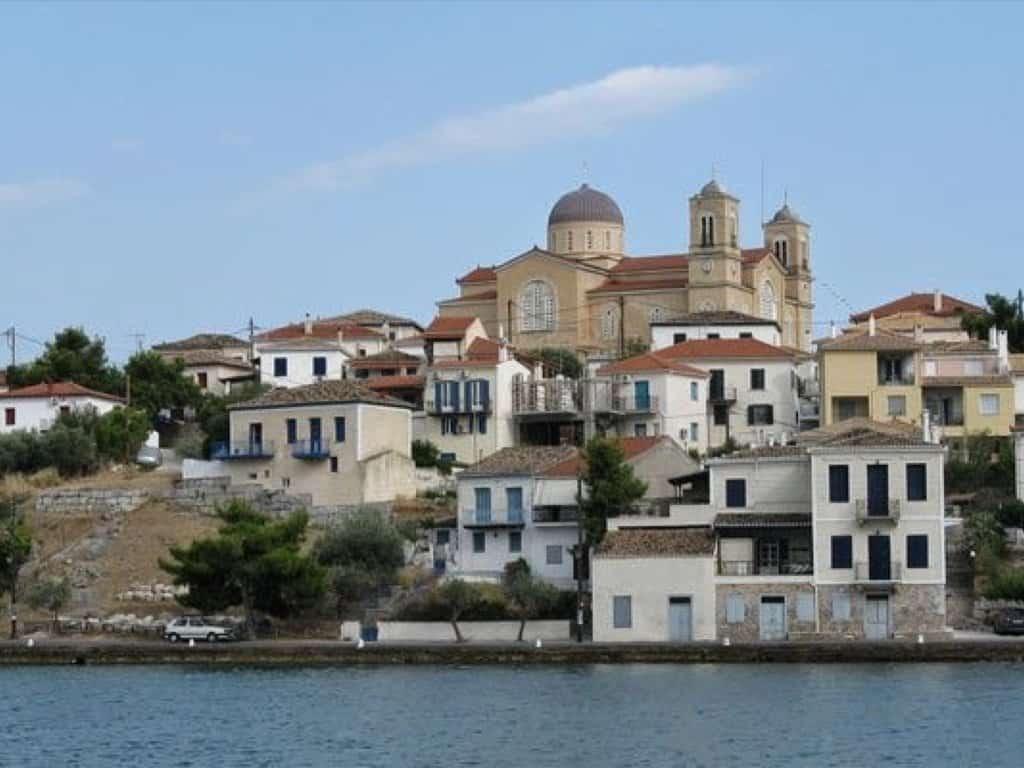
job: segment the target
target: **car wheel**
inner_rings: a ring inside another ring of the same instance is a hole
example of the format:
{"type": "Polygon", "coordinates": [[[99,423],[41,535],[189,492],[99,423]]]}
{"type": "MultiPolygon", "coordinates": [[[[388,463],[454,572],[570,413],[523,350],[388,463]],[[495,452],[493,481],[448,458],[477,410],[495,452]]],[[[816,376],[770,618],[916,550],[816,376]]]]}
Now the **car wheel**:
{"type": "Polygon", "coordinates": [[[211,632],[207,636],[207,642],[212,643],[216,642],[217,638],[216,634],[211,632]]]}
{"type": "Polygon", "coordinates": [[[178,634],[174,633],[172,633],[167,636],[167,639],[172,643],[176,643],[180,639],[178,634]]]}

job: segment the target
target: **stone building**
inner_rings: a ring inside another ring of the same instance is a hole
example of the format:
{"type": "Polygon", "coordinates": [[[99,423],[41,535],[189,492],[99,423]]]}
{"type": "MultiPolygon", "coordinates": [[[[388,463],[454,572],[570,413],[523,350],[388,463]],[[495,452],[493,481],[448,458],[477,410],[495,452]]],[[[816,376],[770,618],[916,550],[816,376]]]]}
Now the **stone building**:
{"type": "Polygon", "coordinates": [[[785,204],[763,227],[759,246],[742,248],[738,200],[713,179],[689,200],[686,250],[655,256],[628,256],[625,219],[619,206],[610,196],[585,184],[559,198],[549,214],[546,242],[494,266],[477,267],[457,280],[460,295],[437,303],[441,317],[479,317],[492,338],[504,331],[511,344],[525,350],[549,346],[565,347],[596,356],[619,350],[630,338],[650,342],[650,323],[688,313],[731,311],[779,323],[783,345],[807,351],[811,349],[813,298],[809,225],[785,204]]]}

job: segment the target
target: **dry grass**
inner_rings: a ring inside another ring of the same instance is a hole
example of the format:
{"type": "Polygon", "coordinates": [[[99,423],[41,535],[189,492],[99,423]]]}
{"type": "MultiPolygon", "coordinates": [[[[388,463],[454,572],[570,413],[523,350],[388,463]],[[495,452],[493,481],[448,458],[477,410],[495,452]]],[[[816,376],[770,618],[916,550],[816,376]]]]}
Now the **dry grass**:
{"type": "Polygon", "coordinates": [[[47,468],[28,475],[17,473],[6,475],[0,478],[0,495],[31,496],[38,490],[54,487],[62,482],[59,474],[54,468],[47,468]]]}
{"type": "Polygon", "coordinates": [[[93,475],[67,481],[61,486],[68,488],[99,489],[112,489],[116,488],[133,489],[170,489],[180,478],[177,473],[143,469],[133,466],[122,466],[108,469],[93,475]]]}

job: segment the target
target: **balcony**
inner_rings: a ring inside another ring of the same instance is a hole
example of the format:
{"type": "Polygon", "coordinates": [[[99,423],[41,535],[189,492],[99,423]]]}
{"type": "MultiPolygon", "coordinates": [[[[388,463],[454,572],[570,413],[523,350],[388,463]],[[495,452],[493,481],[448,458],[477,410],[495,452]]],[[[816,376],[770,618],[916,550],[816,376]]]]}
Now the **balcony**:
{"type": "Polygon", "coordinates": [[[873,562],[854,562],[854,581],[858,583],[879,584],[891,584],[900,580],[901,570],[901,564],[897,562],[877,561],[873,562]]]}
{"type": "Polygon", "coordinates": [[[550,380],[526,381],[516,380],[513,385],[513,413],[517,416],[535,416],[549,414],[577,414],[583,410],[581,391],[577,382],[569,379],[548,379],[550,380]]]}
{"type": "Polygon", "coordinates": [[[892,375],[880,374],[878,378],[878,382],[879,386],[901,387],[914,386],[915,382],[915,377],[911,374],[892,375]]]}
{"type": "Polygon", "coordinates": [[[609,398],[603,403],[598,405],[595,410],[599,412],[622,414],[645,414],[659,412],[659,397],[652,395],[642,396],[630,395],[616,395],[609,398]]]}
{"type": "Polygon", "coordinates": [[[439,403],[432,399],[425,401],[425,409],[428,414],[438,416],[442,415],[487,414],[491,414],[491,402],[488,400],[473,402],[464,402],[460,400],[458,403],[439,403]]]}
{"type": "Polygon", "coordinates": [[[576,525],[579,516],[577,507],[550,507],[542,508],[534,507],[532,514],[532,520],[535,524],[542,525],[576,525]]]}
{"type": "Polygon", "coordinates": [[[727,576],[810,576],[813,572],[813,565],[808,562],[787,562],[772,565],[760,564],[755,561],[744,560],[742,561],[723,561],[719,563],[718,575],[727,576]]]}
{"type": "Polygon", "coordinates": [[[859,525],[864,525],[868,523],[890,523],[895,524],[899,522],[901,509],[899,500],[891,499],[884,503],[869,499],[856,499],[855,510],[856,519],[859,525]]]}
{"type": "Polygon", "coordinates": [[[734,403],[737,399],[737,391],[735,387],[713,386],[709,389],[708,402],[714,404],[734,403]]]}
{"type": "Polygon", "coordinates": [[[230,441],[215,443],[211,451],[211,460],[257,460],[273,458],[274,452],[274,445],[272,441],[230,441]]]}
{"type": "Polygon", "coordinates": [[[311,439],[299,440],[290,444],[290,448],[292,457],[297,459],[312,460],[321,460],[329,457],[331,448],[329,440],[322,438],[318,439],[311,439]]]}
{"type": "Polygon", "coordinates": [[[469,529],[480,528],[524,528],[524,511],[520,508],[501,509],[497,508],[487,509],[467,508],[462,510],[461,519],[462,526],[469,529]]]}

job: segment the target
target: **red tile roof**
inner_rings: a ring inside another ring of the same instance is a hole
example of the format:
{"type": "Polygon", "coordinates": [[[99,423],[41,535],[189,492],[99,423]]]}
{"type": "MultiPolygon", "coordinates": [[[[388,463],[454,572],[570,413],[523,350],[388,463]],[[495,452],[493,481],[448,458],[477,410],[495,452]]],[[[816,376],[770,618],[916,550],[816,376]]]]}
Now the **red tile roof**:
{"type": "Polygon", "coordinates": [[[951,316],[960,312],[967,313],[980,313],[986,311],[982,307],[945,294],[941,295],[941,308],[937,313],[934,309],[935,293],[912,293],[887,303],[850,316],[852,322],[866,322],[872,314],[877,318],[887,317],[904,313],[918,313],[935,316],[951,316]]]}
{"type": "MultiPolygon", "coordinates": [[[[657,445],[664,443],[672,443],[671,438],[666,435],[638,437],[624,437],[616,439],[624,451],[626,461],[630,462],[644,454],[657,445]]],[[[544,475],[554,477],[574,477],[580,470],[582,458],[579,453],[545,470],[544,475]]]]}
{"type": "Polygon", "coordinates": [[[496,274],[494,266],[485,267],[479,266],[459,278],[455,281],[460,284],[467,283],[479,283],[492,282],[496,280],[496,274]]]}
{"type": "Polygon", "coordinates": [[[596,288],[587,291],[591,294],[625,292],[640,290],[667,290],[684,288],[689,284],[686,278],[672,278],[653,279],[643,280],[623,280],[611,279],[596,288]]]}
{"type": "Polygon", "coordinates": [[[756,339],[702,339],[685,341],[657,351],[660,356],[675,360],[682,358],[696,359],[711,358],[735,358],[739,359],[764,358],[792,359],[792,353],[756,339]]]}
{"type": "Polygon", "coordinates": [[[494,366],[499,362],[499,355],[500,345],[495,341],[478,336],[470,345],[463,360],[443,360],[435,362],[432,367],[437,368],[448,368],[494,366]]]}
{"type": "Polygon", "coordinates": [[[62,382],[45,382],[19,388],[3,393],[0,397],[5,398],[38,398],[61,397],[65,398],[78,397],[89,397],[117,402],[123,402],[122,398],[116,396],[90,389],[73,382],[64,381],[62,382]]]}
{"type": "Polygon", "coordinates": [[[487,290],[459,296],[445,300],[445,303],[450,303],[463,302],[467,303],[477,301],[493,300],[497,298],[497,290],[487,290]]]}
{"type": "Polygon", "coordinates": [[[438,316],[432,321],[423,334],[425,339],[442,340],[461,339],[469,327],[476,321],[476,317],[444,317],[438,316]]]}
{"type": "Polygon", "coordinates": [[[689,257],[685,254],[667,254],[654,256],[636,257],[625,257],[611,270],[612,274],[616,274],[658,270],[683,269],[688,269],[689,257]]]}
{"type": "Polygon", "coordinates": [[[753,264],[759,262],[771,254],[771,249],[760,247],[762,248],[743,249],[741,253],[744,264],[753,264]]]}
{"type": "Polygon", "coordinates": [[[380,391],[416,389],[422,388],[426,380],[424,376],[410,375],[397,375],[393,376],[387,376],[375,377],[364,380],[365,385],[371,390],[380,391]]]}
{"type": "Polygon", "coordinates": [[[709,376],[707,372],[695,367],[663,357],[659,352],[651,352],[616,362],[599,369],[598,373],[603,375],[636,372],[641,371],[666,371],[675,372],[702,378],[709,376]]]}
{"type": "Polygon", "coordinates": [[[340,329],[345,339],[378,339],[383,338],[382,334],[370,328],[351,323],[327,320],[329,321],[313,321],[310,335],[306,333],[305,323],[296,323],[269,330],[257,336],[259,341],[274,341],[291,340],[303,338],[326,339],[336,338],[340,329]]]}
{"type": "Polygon", "coordinates": [[[422,362],[422,358],[397,350],[386,350],[386,351],[354,359],[349,364],[352,369],[365,369],[388,368],[417,366],[422,362]]]}

